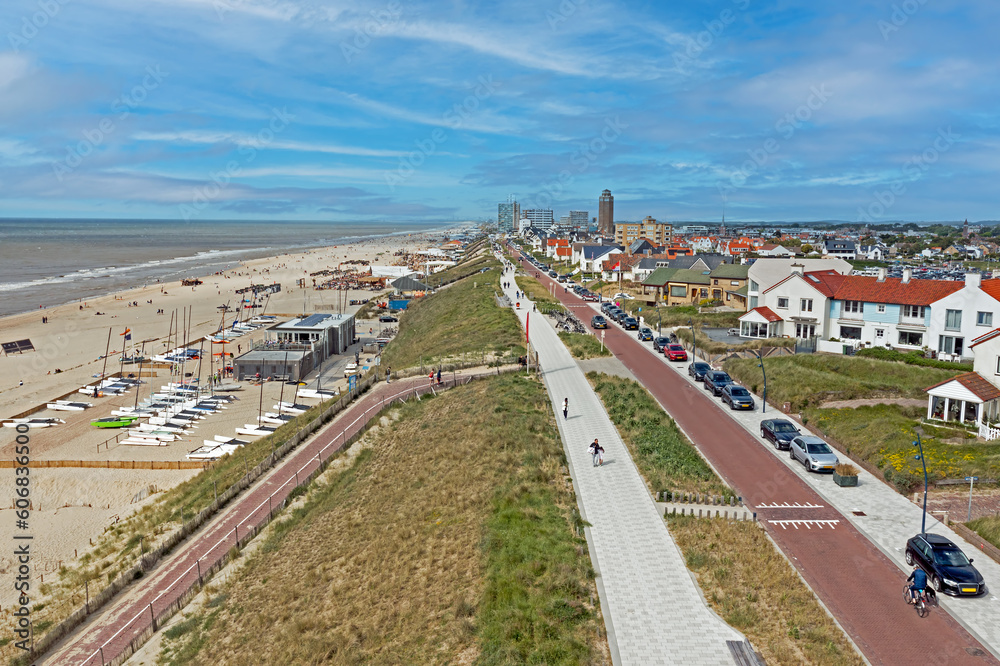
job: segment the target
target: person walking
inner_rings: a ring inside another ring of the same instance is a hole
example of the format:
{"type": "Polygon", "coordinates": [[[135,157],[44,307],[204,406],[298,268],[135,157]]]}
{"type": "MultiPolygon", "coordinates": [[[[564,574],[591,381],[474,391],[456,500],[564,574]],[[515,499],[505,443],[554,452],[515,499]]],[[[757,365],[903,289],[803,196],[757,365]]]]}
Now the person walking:
{"type": "Polygon", "coordinates": [[[390,383],[391,371],[391,367],[387,366],[386,371],[386,384],[390,383]]]}
{"type": "Polygon", "coordinates": [[[589,446],[588,450],[592,457],[592,465],[597,467],[598,463],[598,455],[601,448],[596,437],[595,439],[589,446]]]}
{"type": "Polygon", "coordinates": [[[562,409],[565,421],[568,417],[568,397],[564,399],[562,409]]]}
{"type": "MultiPolygon", "coordinates": [[[[597,452],[598,466],[603,466],[604,449],[598,443],[597,448],[597,452]]],[[[596,444],[596,439],[595,442],[596,444]]]]}
{"type": "Polygon", "coordinates": [[[439,367],[437,371],[436,378],[438,386],[439,385],[441,385],[441,368],[439,367]]]}

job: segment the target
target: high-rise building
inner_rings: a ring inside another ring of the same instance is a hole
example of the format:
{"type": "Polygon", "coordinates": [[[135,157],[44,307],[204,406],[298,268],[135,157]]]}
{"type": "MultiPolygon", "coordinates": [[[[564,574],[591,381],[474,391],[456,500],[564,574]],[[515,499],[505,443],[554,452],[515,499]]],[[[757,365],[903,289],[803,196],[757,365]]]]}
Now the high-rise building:
{"type": "Polygon", "coordinates": [[[522,218],[527,219],[531,221],[531,226],[536,229],[546,231],[552,228],[555,224],[553,209],[526,209],[522,211],[522,218]]]}
{"type": "Polygon", "coordinates": [[[605,189],[602,193],[599,199],[598,232],[602,235],[609,237],[615,233],[614,222],[614,200],[610,190],[605,189]]]}
{"type": "Polygon", "coordinates": [[[589,213],[586,211],[569,211],[569,218],[570,226],[577,229],[586,230],[588,226],[589,219],[589,213]]]}
{"type": "Polygon", "coordinates": [[[517,229],[518,223],[521,218],[519,205],[515,200],[511,199],[506,202],[502,202],[498,204],[498,231],[501,233],[514,233],[517,229]]]}

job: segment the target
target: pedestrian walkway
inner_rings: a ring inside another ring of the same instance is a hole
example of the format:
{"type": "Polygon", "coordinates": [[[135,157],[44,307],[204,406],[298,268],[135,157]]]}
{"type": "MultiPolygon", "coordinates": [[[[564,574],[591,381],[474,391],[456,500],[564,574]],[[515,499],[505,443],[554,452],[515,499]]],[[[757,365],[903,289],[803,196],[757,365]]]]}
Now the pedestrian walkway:
{"type": "MultiPolygon", "coordinates": [[[[735,662],[726,641],[744,641],[744,636],[724,623],[706,604],[639,473],[596,393],[592,390],[581,369],[541,314],[532,314],[522,298],[520,310],[515,311],[523,325],[529,315],[531,347],[538,352],[542,373],[565,447],[583,518],[591,524],[586,534],[598,583],[614,663],[626,665],[731,665],[735,662]],[[594,468],[587,450],[596,436],[605,450],[604,466],[594,468]],[[569,418],[564,420],[561,411],[563,399],[569,397],[569,418]]],[[[513,282],[507,294],[513,296],[516,286],[513,282]]]]}

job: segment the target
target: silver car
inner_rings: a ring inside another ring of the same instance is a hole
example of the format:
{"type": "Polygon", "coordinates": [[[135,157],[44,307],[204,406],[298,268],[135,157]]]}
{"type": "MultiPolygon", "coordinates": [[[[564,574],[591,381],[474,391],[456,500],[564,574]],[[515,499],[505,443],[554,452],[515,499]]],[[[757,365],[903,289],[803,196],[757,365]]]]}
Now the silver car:
{"type": "Polygon", "coordinates": [[[818,437],[803,435],[792,439],[789,449],[791,459],[802,463],[808,471],[833,471],[839,461],[836,455],[828,444],[818,437]]]}

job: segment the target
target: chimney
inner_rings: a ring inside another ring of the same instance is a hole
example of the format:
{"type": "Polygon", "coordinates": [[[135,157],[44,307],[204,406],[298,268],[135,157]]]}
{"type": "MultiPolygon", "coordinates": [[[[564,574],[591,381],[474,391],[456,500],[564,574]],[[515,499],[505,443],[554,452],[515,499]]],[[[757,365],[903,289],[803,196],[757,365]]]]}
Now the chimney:
{"type": "Polygon", "coordinates": [[[982,275],[979,273],[970,272],[965,274],[965,286],[970,287],[979,288],[981,285],[982,275]]]}
{"type": "Polygon", "coordinates": [[[791,265],[791,272],[799,275],[803,275],[804,269],[804,265],[796,263],[791,265]]]}
{"type": "Polygon", "coordinates": [[[905,267],[902,272],[901,284],[907,284],[910,280],[912,276],[912,268],[905,267]]]}
{"type": "Polygon", "coordinates": [[[879,267],[877,273],[877,282],[884,282],[887,276],[887,269],[884,267],[879,267]]]}

